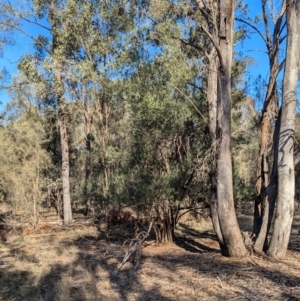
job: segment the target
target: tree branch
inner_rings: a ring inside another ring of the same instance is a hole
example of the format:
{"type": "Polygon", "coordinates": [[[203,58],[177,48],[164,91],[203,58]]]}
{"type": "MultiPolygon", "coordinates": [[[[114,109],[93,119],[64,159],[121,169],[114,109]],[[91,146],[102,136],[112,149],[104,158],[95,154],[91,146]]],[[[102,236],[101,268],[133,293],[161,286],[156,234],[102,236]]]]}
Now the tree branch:
{"type": "Polygon", "coordinates": [[[211,41],[218,54],[220,64],[220,68],[223,69],[224,69],[224,65],[221,51],[219,46],[217,42],[207,29],[200,23],[197,22],[198,25],[204,32],[211,41]]]}
{"type": "Polygon", "coordinates": [[[268,20],[266,9],[265,5],[266,7],[267,0],[262,0],[262,4],[263,18],[265,26],[266,34],[266,44],[269,51],[270,53],[271,49],[271,37],[269,25],[268,20]]]}
{"type": "Polygon", "coordinates": [[[188,45],[199,51],[203,51],[203,49],[197,45],[191,42],[181,38],[179,38],[174,37],[172,38],[179,39],[183,44],[188,45]]]}
{"type": "Polygon", "coordinates": [[[236,21],[243,23],[255,30],[261,37],[266,44],[267,44],[267,40],[266,39],[260,30],[255,26],[249,22],[244,20],[240,18],[235,18],[236,21]]]}
{"type": "Polygon", "coordinates": [[[169,84],[181,94],[187,98],[197,112],[203,119],[206,123],[208,123],[207,119],[204,116],[199,110],[194,103],[190,97],[188,96],[177,87],[170,82],[168,82],[169,84]]]}
{"type": "Polygon", "coordinates": [[[39,23],[40,22],[33,21],[21,16],[20,14],[19,16],[20,18],[25,21],[29,23],[30,23],[40,26],[40,27],[45,29],[49,31],[51,31],[51,28],[49,28],[39,23]]]}
{"type": "MultiPolygon", "coordinates": [[[[25,35],[30,38],[37,43],[41,45],[48,54],[50,54],[50,53],[47,49],[45,45],[38,40],[36,39],[28,33],[22,29],[15,25],[10,24],[8,26],[6,23],[6,26],[12,27],[10,28],[13,29],[17,30],[21,32],[25,35]]],[[[0,20],[0,23],[1,25],[5,25],[4,22],[1,22],[0,20]]]]}

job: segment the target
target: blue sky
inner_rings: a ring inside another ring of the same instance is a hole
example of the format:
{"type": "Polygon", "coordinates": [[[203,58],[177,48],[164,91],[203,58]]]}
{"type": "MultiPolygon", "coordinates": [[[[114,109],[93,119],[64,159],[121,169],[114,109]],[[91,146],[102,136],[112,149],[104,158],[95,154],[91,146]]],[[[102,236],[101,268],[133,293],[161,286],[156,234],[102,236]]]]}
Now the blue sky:
{"type": "MultiPolygon", "coordinates": [[[[268,55],[263,51],[266,51],[266,47],[259,35],[252,30],[251,37],[250,39],[245,40],[237,45],[235,50],[255,59],[255,63],[247,68],[247,76],[251,79],[248,83],[247,93],[254,95],[254,91],[251,82],[260,74],[263,78],[267,77],[269,68],[268,63],[268,55]]],[[[15,45],[5,47],[3,56],[0,60],[0,69],[4,68],[9,71],[11,77],[17,74],[17,66],[18,62],[24,54],[31,53],[33,52],[33,41],[22,32],[14,32],[15,45]]],[[[249,16],[254,17],[261,13],[261,0],[247,0],[246,2],[249,8],[249,16]]],[[[24,30],[35,37],[38,33],[45,34],[45,30],[38,26],[24,22],[24,30]]],[[[0,91],[0,111],[4,110],[5,103],[9,101],[9,96],[4,91],[0,91]]],[[[264,34],[264,28],[262,22],[257,25],[262,31],[264,34]]]]}

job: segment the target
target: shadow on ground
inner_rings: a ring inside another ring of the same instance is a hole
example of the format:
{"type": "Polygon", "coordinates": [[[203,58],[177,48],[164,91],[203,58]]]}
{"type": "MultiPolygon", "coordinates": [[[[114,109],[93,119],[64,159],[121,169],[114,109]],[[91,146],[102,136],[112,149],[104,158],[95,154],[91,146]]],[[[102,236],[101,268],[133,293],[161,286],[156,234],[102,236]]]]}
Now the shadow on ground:
{"type": "MultiPolygon", "coordinates": [[[[195,240],[182,237],[175,240],[175,245],[167,246],[151,246],[145,248],[137,272],[133,273],[131,262],[125,264],[121,271],[116,270],[125,253],[117,252],[122,249],[122,244],[118,242],[108,244],[104,238],[90,235],[85,235],[73,239],[67,238],[59,242],[59,246],[47,265],[43,265],[43,257],[38,251],[47,248],[55,248],[56,240],[50,240],[42,245],[33,244],[32,248],[18,249],[14,243],[5,247],[11,251],[7,253],[7,261],[2,255],[1,259],[3,263],[0,267],[0,300],[79,301],[103,300],[116,301],[130,301],[163,300],[167,301],[188,300],[300,300],[300,289],[299,266],[292,268],[291,258],[286,262],[270,262],[261,258],[248,258],[243,260],[231,259],[221,256],[218,249],[209,246],[207,240],[215,241],[215,237],[209,234],[183,227],[187,234],[195,234],[195,240]],[[112,253],[108,252],[108,246],[115,248],[116,252],[112,253]],[[25,264],[24,268],[19,267],[21,263],[25,264]],[[19,263],[14,263],[13,258],[19,263]],[[65,257],[66,261],[60,260],[65,257]]],[[[300,258],[295,257],[298,263],[300,258]]]]}

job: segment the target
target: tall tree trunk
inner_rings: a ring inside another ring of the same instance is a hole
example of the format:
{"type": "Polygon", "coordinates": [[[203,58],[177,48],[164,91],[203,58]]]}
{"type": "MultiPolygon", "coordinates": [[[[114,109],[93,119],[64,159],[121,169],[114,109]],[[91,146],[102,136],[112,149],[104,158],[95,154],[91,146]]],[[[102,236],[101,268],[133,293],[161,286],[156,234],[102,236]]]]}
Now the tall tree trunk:
{"type": "Polygon", "coordinates": [[[231,140],[231,73],[233,50],[233,28],[235,5],[235,0],[225,0],[220,2],[219,46],[219,54],[220,66],[218,70],[218,88],[219,88],[217,109],[217,122],[216,137],[218,141],[217,176],[217,209],[222,233],[227,250],[229,256],[242,257],[247,255],[247,251],[244,244],[237,220],[234,207],[233,190],[232,167],[231,140]]]}
{"type": "MultiPolygon", "coordinates": [[[[270,221],[268,217],[272,217],[272,204],[269,203],[274,201],[274,192],[278,189],[273,185],[276,181],[270,182],[270,172],[268,160],[268,150],[270,131],[272,119],[276,119],[277,115],[277,100],[278,100],[276,84],[277,77],[283,66],[283,61],[280,65],[278,61],[279,55],[279,47],[283,40],[282,34],[284,25],[282,26],[286,5],[286,0],[282,1],[281,9],[278,15],[272,34],[270,29],[268,11],[267,7],[268,1],[266,0],[261,0],[262,8],[262,13],[265,30],[265,34],[261,32],[259,28],[254,24],[245,19],[237,18],[237,20],[249,26],[257,32],[263,39],[266,45],[268,52],[270,68],[270,75],[267,92],[266,94],[261,122],[260,150],[257,164],[256,197],[254,207],[254,211],[253,232],[256,236],[255,249],[261,251],[266,241],[268,225],[270,221]],[[270,187],[274,187],[271,191],[270,187]]],[[[272,174],[276,173],[274,167],[272,173],[272,174]]]]}
{"type": "Polygon", "coordinates": [[[287,250],[293,217],[294,205],[295,184],[294,173],[293,153],[294,145],[294,134],[296,113],[297,91],[297,86],[299,71],[300,50],[299,46],[300,42],[299,34],[300,26],[300,0],[288,0],[286,9],[287,23],[287,38],[286,59],[283,86],[283,100],[281,112],[279,136],[278,139],[279,144],[278,153],[278,182],[277,205],[273,232],[267,253],[271,256],[279,259],[284,257],[287,250]]]}
{"type": "Polygon", "coordinates": [[[273,193],[270,188],[275,186],[271,185],[270,176],[270,171],[268,159],[268,149],[270,132],[271,114],[275,117],[276,111],[271,109],[272,106],[277,108],[277,100],[276,85],[274,81],[276,80],[277,75],[271,72],[271,78],[269,84],[269,89],[273,89],[266,94],[270,93],[270,97],[267,97],[265,103],[266,105],[263,112],[262,123],[260,147],[260,151],[257,169],[256,191],[257,195],[255,202],[254,215],[253,232],[256,236],[256,240],[254,246],[257,251],[262,251],[265,244],[268,231],[269,217],[271,217],[270,202],[275,201],[272,197],[273,193]]]}
{"type": "MultiPolygon", "coordinates": [[[[211,139],[211,146],[212,144],[214,154],[216,154],[217,149],[216,146],[216,138],[217,116],[217,94],[218,86],[217,88],[218,76],[218,68],[217,70],[218,62],[218,58],[215,50],[213,49],[210,55],[209,60],[208,78],[207,87],[207,99],[209,107],[209,128],[211,139]]],[[[215,232],[217,236],[220,247],[222,253],[226,253],[226,247],[224,243],[224,239],[221,231],[219,218],[217,208],[217,171],[216,160],[212,163],[210,179],[211,181],[210,212],[212,221],[215,232]]]]}
{"type": "Polygon", "coordinates": [[[109,142],[109,130],[110,112],[111,108],[109,104],[106,100],[104,94],[103,97],[98,99],[96,103],[97,107],[96,108],[96,113],[98,114],[100,127],[100,140],[102,151],[102,165],[104,182],[103,189],[103,196],[106,208],[107,210],[108,208],[110,195],[109,190],[109,164],[107,160],[107,149],[109,142]]]}
{"type": "Polygon", "coordinates": [[[60,132],[61,140],[62,162],[62,175],[63,197],[63,205],[64,219],[64,223],[68,223],[72,222],[71,198],[70,195],[70,179],[69,175],[70,171],[69,156],[69,146],[67,130],[65,111],[63,104],[60,101],[59,106],[59,118],[60,132]]]}
{"type": "MultiPolygon", "coordinates": [[[[217,3],[214,1],[206,1],[196,0],[203,17],[206,22],[206,26],[199,23],[200,27],[206,34],[211,41],[218,58],[216,83],[207,88],[210,90],[212,86],[215,92],[211,91],[211,101],[210,106],[213,104],[215,95],[213,93],[217,94],[216,119],[216,127],[214,124],[213,107],[210,108],[210,128],[212,139],[216,139],[216,155],[217,159],[216,166],[216,172],[212,174],[212,184],[211,207],[212,216],[215,230],[216,230],[221,248],[230,256],[243,257],[247,255],[247,251],[242,238],[235,212],[233,194],[232,162],[231,145],[231,74],[233,50],[233,28],[235,8],[235,0],[222,0],[217,3]],[[215,133],[212,132],[215,126],[215,133]]],[[[210,83],[214,74],[210,74],[211,78],[210,83]]]]}
{"type": "MultiPolygon", "coordinates": [[[[255,250],[260,252],[268,248],[268,243],[267,236],[270,230],[272,220],[276,201],[278,180],[277,176],[278,148],[278,143],[277,139],[279,134],[280,120],[280,111],[275,124],[275,128],[273,138],[273,163],[271,175],[267,177],[267,182],[265,181],[260,193],[259,198],[261,198],[261,204],[259,204],[261,212],[260,218],[261,220],[260,226],[256,240],[254,246],[255,250]]],[[[253,216],[256,217],[256,214],[253,216]]]]}
{"type": "MultiPolygon", "coordinates": [[[[282,68],[282,63],[280,66],[278,62],[279,54],[279,48],[281,41],[280,33],[282,29],[282,22],[285,10],[285,2],[283,1],[279,15],[274,28],[273,36],[271,36],[266,8],[266,1],[262,0],[262,10],[266,33],[266,37],[265,41],[268,52],[270,68],[270,75],[263,111],[261,123],[261,128],[260,149],[257,167],[256,194],[256,197],[254,209],[254,215],[253,232],[256,236],[256,240],[254,246],[257,251],[262,251],[267,242],[267,236],[270,224],[273,214],[277,188],[275,184],[277,183],[276,171],[277,167],[273,166],[270,180],[270,171],[268,159],[268,149],[271,123],[271,119],[275,119],[278,118],[278,99],[276,81],[278,74],[282,68]]],[[[273,147],[274,153],[274,162],[276,155],[275,146],[273,147]]]]}
{"type": "MultiPolygon", "coordinates": [[[[256,196],[254,212],[254,216],[253,233],[257,236],[259,235],[263,221],[264,211],[266,211],[265,205],[267,196],[266,193],[266,189],[269,184],[269,172],[268,151],[270,131],[271,107],[274,102],[275,102],[275,98],[271,96],[269,99],[267,96],[265,103],[266,104],[262,115],[261,126],[260,149],[257,167],[256,193],[256,196]]],[[[274,93],[275,85],[272,88],[272,94],[274,93]]],[[[269,89],[271,89],[270,82],[269,84],[269,89]]]]}
{"type": "MultiPolygon", "coordinates": [[[[275,127],[273,139],[273,153],[274,151],[273,161],[272,172],[270,178],[270,183],[267,188],[267,192],[269,203],[269,214],[267,230],[267,234],[269,233],[274,214],[275,205],[276,203],[276,199],[278,188],[278,172],[277,168],[278,162],[278,139],[280,127],[280,122],[281,110],[279,110],[279,111],[275,125],[275,127]]],[[[268,246],[268,241],[266,236],[265,243],[265,249],[267,249],[269,245],[268,246]]]]}
{"type": "Polygon", "coordinates": [[[86,153],[85,172],[84,195],[85,205],[86,203],[86,207],[85,216],[89,215],[91,208],[91,204],[90,193],[88,187],[91,170],[91,142],[92,138],[91,134],[92,120],[89,116],[88,108],[88,104],[84,101],[84,114],[85,118],[86,136],[86,149],[87,155],[86,153]]]}
{"type": "Polygon", "coordinates": [[[69,145],[67,129],[67,122],[66,111],[64,105],[64,85],[62,77],[63,58],[61,52],[61,45],[58,44],[60,30],[56,14],[57,7],[56,9],[57,0],[51,0],[49,10],[49,20],[52,26],[52,49],[51,53],[53,61],[54,77],[54,92],[57,100],[59,125],[60,130],[61,144],[62,172],[63,200],[64,223],[68,223],[72,222],[71,198],[70,195],[70,180],[69,173],[70,175],[69,152],[69,145]]]}
{"type": "Polygon", "coordinates": [[[86,147],[87,155],[85,165],[85,175],[84,192],[84,196],[86,207],[85,215],[88,216],[90,212],[91,208],[91,202],[90,195],[88,187],[91,170],[91,135],[90,131],[88,131],[86,137],[86,147]]]}

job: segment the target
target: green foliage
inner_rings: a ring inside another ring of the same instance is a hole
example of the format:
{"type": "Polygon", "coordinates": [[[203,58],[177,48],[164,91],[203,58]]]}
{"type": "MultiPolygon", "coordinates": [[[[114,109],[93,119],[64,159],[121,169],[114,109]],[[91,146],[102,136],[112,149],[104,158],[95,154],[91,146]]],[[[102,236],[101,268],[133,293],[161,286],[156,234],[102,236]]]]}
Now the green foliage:
{"type": "Polygon", "coordinates": [[[251,200],[254,196],[254,189],[256,178],[257,156],[259,148],[258,139],[257,140],[259,128],[257,126],[259,116],[254,107],[254,101],[250,98],[244,98],[243,101],[240,101],[233,111],[232,121],[232,139],[233,155],[234,177],[234,195],[236,200],[251,200]]]}
{"type": "MultiPolygon", "coordinates": [[[[111,205],[127,204],[149,213],[156,205],[165,209],[171,206],[196,206],[201,202],[208,202],[210,195],[210,168],[215,155],[211,148],[208,127],[208,105],[206,101],[207,60],[205,51],[209,48],[210,42],[200,28],[201,14],[187,1],[128,1],[54,0],[55,15],[51,10],[51,1],[33,0],[34,14],[30,11],[19,12],[11,8],[10,14],[24,16],[34,22],[48,20],[50,32],[47,36],[39,34],[34,38],[35,53],[24,55],[18,66],[23,78],[10,88],[14,99],[12,106],[13,112],[0,130],[4,147],[1,152],[0,162],[4,162],[6,156],[10,157],[11,171],[5,163],[1,169],[1,188],[4,199],[18,206],[24,205],[34,193],[33,182],[39,179],[38,196],[40,202],[50,199],[58,202],[62,190],[61,175],[61,147],[58,118],[58,97],[61,91],[69,140],[71,174],[70,179],[73,200],[82,204],[92,203],[95,208],[111,205]],[[62,86],[58,86],[55,74],[59,70],[62,86]],[[24,86],[32,88],[28,92],[24,86]]],[[[253,167],[257,150],[254,127],[256,116],[253,108],[244,105],[244,93],[242,89],[243,73],[248,62],[241,58],[235,60],[233,66],[234,103],[233,126],[233,141],[235,189],[236,198],[243,199],[251,196],[253,181],[253,167]]],[[[245,38],[242,30],[235,35],[237,40],[245,38]]]]}
{"type": "Polygon", "coordinates": [[[32,211],[34,197],[39,203],[43,203],[43,174],[47,169],[50,164],[50,160],[49,156],[42,146],[44,135],[43,123],[42,119],[39,115],[37,109],[33,105],[29,104],[25,107],[25,111],[18,119],[12,120],[4,127],[0,128],[0,137],[1,145],[0,160],[1,164],[0,171],[2,199],[12,205],[15,210],[26,210],[28,213],[32,211]]]}

